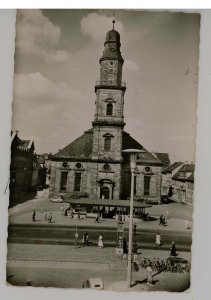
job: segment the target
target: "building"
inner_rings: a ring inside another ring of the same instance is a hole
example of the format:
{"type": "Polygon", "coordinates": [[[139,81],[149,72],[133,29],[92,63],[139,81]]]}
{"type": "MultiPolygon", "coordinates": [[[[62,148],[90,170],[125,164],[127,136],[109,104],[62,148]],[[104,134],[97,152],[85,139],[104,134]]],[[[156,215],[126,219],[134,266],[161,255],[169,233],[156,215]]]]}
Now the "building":
{"type": "Polygon", "coordinates": [[[75,198],[104,199],[117,200],[121,201],[130,197],[130,187],[131,177],[129,159],[129,155],[122,151],[129,148],[144,150],[144,153],[139,154],[137,158],[137,165],[135,175],[135,182],[134,193],[137,200],[153,203],[159,203],[161,195],[161,170],[164,163],[158,158],[152,154],[128,133],[124,131],[124,97],[126,89],[126,85],[122,80],[123,60],[120,49],[120,35],[114,28],[106,34],[103,53],[100,59],[100,78],[96,83],[95,88],[96,98],[94,119],[92,123],[92,128],[86,131],[78,138],[51,157],[50,198],[54,195],[60,195],[70,199],[75,198]]]}
{"type": "Polygon", "coordinates": [[[181,167],[177,173],[172,177],[172,184],[173,192],[172,199],[183,204],[187,204],[191,206],[193,206],[193,200],[194,180],[194,173],[195,167],[194,163],[186,163],[181,166],[181,167]]]}
{"type": "Polygon", "coordinates": [[[18,135],[18,131],[16,131],[11,133],[11,153],[10,176],[10,207],[16,204],[24,201],[25,197],[24,195],[27,193],[37,189],[40,184],[43,177],[43,168],[39,164],[37,160],[37,156],[35,153],[35,149],[34,142],[30,140],[25,140],[21,139],[18,135]]]}
{"type": "Polygon", "coordinates": [[[173,192],[172,189],[172,187],[173,183],[172,178],[179,170],[182,167],[183,163],[184,162],[176,162],[163,169],[162,174],[162,183],[161,194],[163,198],[166,197],[171,197],[173,192]]]}

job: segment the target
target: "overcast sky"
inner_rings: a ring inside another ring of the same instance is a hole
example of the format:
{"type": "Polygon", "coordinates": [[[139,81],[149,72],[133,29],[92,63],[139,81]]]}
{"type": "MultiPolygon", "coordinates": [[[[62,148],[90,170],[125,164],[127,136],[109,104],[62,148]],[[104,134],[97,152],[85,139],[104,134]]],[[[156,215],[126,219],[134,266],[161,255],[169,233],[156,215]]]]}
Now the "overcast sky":
{"type": "MultiPolygon", "coordinates": [[[[95,94],[94,89],[95,82],[99,77],[99,59],[102,54],[106,32],[112,28],[112,10],[18,10],[17,19],[13,114],[13,130],[19,130],[19,138],[33,139],[37,153],[50,152],[54,153],[68,144],[90,127],[94,117],[95,94]]],[[[200,17],[196,14],[173,13],[163,12],[130,11],[116,10],[116,28],[121,36],[121,52],[125,61],[123,67],[123,78],[127,85],[125,96],[124,114],[126,123],[125,130],[150,151],[159,152],[168,152],[172,161],[185,160],[194,161],[196,111],[200,17]]]]}

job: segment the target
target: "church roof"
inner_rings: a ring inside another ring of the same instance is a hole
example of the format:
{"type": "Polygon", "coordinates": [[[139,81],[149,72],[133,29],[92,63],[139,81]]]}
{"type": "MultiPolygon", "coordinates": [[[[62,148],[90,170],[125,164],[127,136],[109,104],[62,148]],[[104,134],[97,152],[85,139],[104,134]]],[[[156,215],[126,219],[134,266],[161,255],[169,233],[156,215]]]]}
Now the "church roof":
{"type": "MultiPolygon", "coordinates": [[[[62,149],[52,156],[50,157],[55,160],[58,159],[65,159],[84,160],[89,159],[91,158],[93,142],[93,129],[89,129],[91,130],[86,131],[78,138],[62,149]]],[[[137,161],[137,163],[142,163],[142,162],[158,164],[163,164],[160,160],[156,158],[149,152],[140,144],[133,138],[127,132],[123,131],[122,140],[122,150],[129,149],[136,149],[143,150],[146,152],[139,154],[137,161]]]]}
{"type": "Polygon", "coordinates": [[[93,140],[93,129],[89,129],[91,130],[85,131],[82,135],[72,142],[52,156],[50,157],[57,158],[67,158],[82,159],[86,159],[91,157],[93,140]]]}

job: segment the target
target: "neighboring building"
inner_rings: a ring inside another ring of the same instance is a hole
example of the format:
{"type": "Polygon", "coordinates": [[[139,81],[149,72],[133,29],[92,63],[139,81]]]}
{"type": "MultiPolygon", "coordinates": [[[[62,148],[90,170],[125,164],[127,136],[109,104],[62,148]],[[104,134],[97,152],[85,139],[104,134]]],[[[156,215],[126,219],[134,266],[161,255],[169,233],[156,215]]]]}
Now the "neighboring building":
{"type": "Polygon", "coordinates": [[[182,167],[183,163],[184,162],[176,162],[167,167],[162,171],[162,184],[161,193],[162,197],[171,197],[173,193],[173,191],[172,184],[173,186],[172,178],[179,170],[182,167]]]}
{"type": "Polygon", "coordinates": [[[12,205],[12,201],[16,198],[20,196],[21,193],[27,191],[31,188],[32,184],[33,165],[34,159],[34,142],[29,140],[21,140],[18,136],[18,131],[12,132],[11,139],[11,154],[10,177],[10,206],[12,205]]]}
{"type": "Polygon", "coordinates": [[[179,170],[172,178],[172,182],[173,192],[172,198],[173,200],[184,204],[193,205],[193,200],[194,180],[194,173],[195,167],[194,163],[188,164],[190,163],[185,163],[179,170]]]}
{"type": "Polygon", "coordinates": [[[122,152],[124,149],[133,148],[146,151],[138,155],[134,188],[135,198],[144,201],[154,202],[159,203],[161,195],[161,169],[164,163],[148,151],[139,143],[123,130],[125,125],[124,120],[124,96],[126,89],[126,85],[122,80],[122,69],[124,61],[120,51],[120,34],[114,29],[107,33],[102,57],[100,59],[100,80],[96,82],[95,89],[96,96],[94,121],[92,123],[92,128],[84,132],[81,136],[54,155],[50,156],[51,162],[50,197],[54,195],[65,195],[70,197],[86,197],[90,199],[127,199],[130,197],[130,176],[129,155],[122,152]]]}
{"type": "Polygon", "coordinates": [[[33,141],[20,139],[18,135],[18,131],[16,131],[11,133],[11,153],[10,176],[10,207],[20,202],[23,202],[24,194],[33,190],[36,190],[38,186],[42,184],[44,177],[44,183],[45,181],[44,174],[44,170],[38,162],[37,160],[37,156],[35,153],[35,147],[33,141]]]}
{"type": "Polygon", "coordinates": [[[161,153],[155,152],[153,153],[156,157],[157,158],[163,163],[163,169],[169,166],[170,165],[170,161],[169,154],[167,153],[161,153]]]}

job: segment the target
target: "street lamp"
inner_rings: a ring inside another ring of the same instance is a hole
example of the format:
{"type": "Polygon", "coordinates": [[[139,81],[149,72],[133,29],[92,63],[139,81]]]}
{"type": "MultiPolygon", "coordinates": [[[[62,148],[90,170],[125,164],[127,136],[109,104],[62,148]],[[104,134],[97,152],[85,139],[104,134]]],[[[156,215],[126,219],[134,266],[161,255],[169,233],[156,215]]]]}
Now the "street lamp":
{"type": "Polygon", "coordinates": [[[128,258],[127,277],[127,286],[130,287],[131,287],[132,272],[132,255],[133,235],[133,210],[134,190],[134,175],[135,171],[137,154],[140,153],[145,153],[145,151],[144,150],[134,149],[127,149],[122,151],[123,153],[127,153],[130,154],[130,158],[131,178],[131,183],[130,202],[130,210],[129,229],[129,234],[128,253],[128,258]]]}

